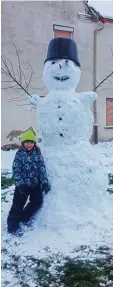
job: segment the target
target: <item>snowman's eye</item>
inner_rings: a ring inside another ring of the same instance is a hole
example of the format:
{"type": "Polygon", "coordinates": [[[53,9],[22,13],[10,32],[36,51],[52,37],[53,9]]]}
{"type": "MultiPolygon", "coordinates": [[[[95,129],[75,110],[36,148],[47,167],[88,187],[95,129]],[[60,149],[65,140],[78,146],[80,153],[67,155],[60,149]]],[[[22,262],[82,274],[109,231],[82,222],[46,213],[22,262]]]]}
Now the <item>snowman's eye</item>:
{"type": "Polygon", "coordinates": [[[55,61],[52,61],[52,64],[55,64],[55,61]]]}
{"type": "Polygon", "coordinates": [[[66,60],[66,63],[68,63],[68,60],[66,60]]]}

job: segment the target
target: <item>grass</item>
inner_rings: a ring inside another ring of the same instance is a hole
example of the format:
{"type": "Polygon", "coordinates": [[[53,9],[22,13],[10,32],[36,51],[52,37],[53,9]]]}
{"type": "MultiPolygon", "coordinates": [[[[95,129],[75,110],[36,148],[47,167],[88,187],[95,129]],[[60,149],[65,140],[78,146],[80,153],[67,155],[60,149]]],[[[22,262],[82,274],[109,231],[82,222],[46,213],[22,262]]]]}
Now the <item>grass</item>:
{"type": "MultiPolygon", "coordinates": [[[[20,287],[32,287],[30,286],[37,287],[37,286],[44,287],[76,287],[113,287],[113,257],[110,253],[110,249],[106,246],[100,246],[97,250],[95,254],[96,259],[92,261],[90,260],[82,260],[78,257],[74,259],[68,258],[70,257],[63,258],[63,262],[58,256],[45,259],[41,260],[35,257],[31,256],[27,256],[22,258],[22,256],[18,256],[11,254],[9,249],[4,248],[2,251],[3,257],[4,257],[2,265],[2,270],[6,271],[13,272],[14,276],[17,280],[20,287]],[[29,282],[30,277],[34,285],[29,282]],[[8,263],[7,256],[10,258],[8,263]],[[7,255],[5,260],[4,255],[7,255]]],[[[1,181],[1,185],[2,189],[8,188],[14,183],[12,179],[2,175],[1,181]]],[[[113,175],[109,174],[109,187],[113,190],[113,175]]],[[[2,286],[5,287],[5,286],[10,287],[11,282],[6,279],[2,286]]],[[[81,246],[78,252],[80,251],[84,253],[85,249],[87,249],[87,246],[81,246]]],[[[93,254],[93,250],[91,253],[93,254]]]]}
{"type": "Polygon", "coordinates": [[[91,266],[89,262],[85,262],[79,261],[80,262],[75,262],[71,260],[68,262],[67,262],[65,267],[64,268],[64,275],[62,281],[64,284],[64,286],[72,287],[76,286],[81,287],[86,287],[84,286],[91,287],[89,286],[98,287],[99,285],[99,277],[100,277],[102,272],[100,270],[99,271],[95,265],[91,266]]]}
{"type": "Polygon", "coordinates": [[[31,256],[26,256],[23,262],[21,256],[11,255],[11,267],[7,262],[3,264],[3,269],[10,270],[14,269],[15,273],[15,277],[18,278],[20,286],[23,287],[31,287],[29,282],[25,282],[27,274],[31,276],[32,282],[34,282],[33,286],[48,287],[102,287],[100,286],[107,287],[107,286],[112,287],[113,285],[113,259],[110,255],[100,259],[95,259],[93,262],[89,260],[79,260],[67,258],[63,258],[63,264],[61,259],[61,257],[59,261],[57,256],[52,258],[45,259],[39,259],[35,257],[31,256]],[[32,269],[32,274],[29,273],[32,269]],[[24,269],[23,267],[23,263],[24,261],[24,269]]]}
{"type": "Polygon", "coordinates": [[[8,178],[4,176],[1,176],[1,188],[4,189],[9,187],[14,184],[14,182],[12,178],[8,178]]]}
{"type": "Polygon", "coordinates": [[[75,287],[73,286],[82,287],[97,287],[101,286],[102,282],[104,284],[106,281],[106,277],[108,282],[110,280],[112,280],[112,284],[111,287],[113,284],[113,278],[111,274],[110,276],[110,272],[113,270],[113,266],[106,267],[106,265],[104,261],[102,263],[102,260],[98,260],[98,262],[94,262],[92,263],[89,261],[84,261],[86,262],[81,261],[75,262],[73,260],[69,260],[69,262],[67,262],[64,268],[64,272],[63,281],[65,287],[75,287]]]}

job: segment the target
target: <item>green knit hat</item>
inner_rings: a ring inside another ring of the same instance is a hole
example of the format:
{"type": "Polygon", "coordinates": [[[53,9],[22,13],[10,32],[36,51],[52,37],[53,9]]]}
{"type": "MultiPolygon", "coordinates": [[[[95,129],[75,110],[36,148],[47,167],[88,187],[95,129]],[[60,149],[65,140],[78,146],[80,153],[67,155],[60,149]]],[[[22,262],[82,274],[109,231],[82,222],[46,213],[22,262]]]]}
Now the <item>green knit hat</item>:
{"type": "Polygon", "coordinates": [[[30,130],[29,130],[25,132],[24,132],[21,137],[20,139],[22,143],[26,141],[32,141],[36,143],[37,139],[34,133],[30,130]]]}

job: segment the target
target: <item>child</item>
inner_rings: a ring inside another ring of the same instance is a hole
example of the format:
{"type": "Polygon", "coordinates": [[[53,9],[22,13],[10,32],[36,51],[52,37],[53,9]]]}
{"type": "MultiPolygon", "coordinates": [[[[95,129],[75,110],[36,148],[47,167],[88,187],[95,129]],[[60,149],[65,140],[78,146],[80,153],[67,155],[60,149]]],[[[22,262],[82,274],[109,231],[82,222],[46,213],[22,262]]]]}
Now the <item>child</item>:
{"type": "Polygon", "coordinates": [[[19,227],[19,222],[28,222],[32,215],[34,215],[37,210],[42,206],[43,200],[42,192],[48,193],[50,188],[47,177],[45,164],[39,147],[36,146],[36,137],[32,131],[29,130],[22,134],[21,141],[21,146],[17,152],[14,159],[13,164],[13,178],[15,182],[15,190],[13,199],[13,203],[9,213],[7,221],[8,227],[8,231],[12,233],[17,231],[19,227]],[[29,195],[29,202],[25,207],[25,205],[29,195]]]}

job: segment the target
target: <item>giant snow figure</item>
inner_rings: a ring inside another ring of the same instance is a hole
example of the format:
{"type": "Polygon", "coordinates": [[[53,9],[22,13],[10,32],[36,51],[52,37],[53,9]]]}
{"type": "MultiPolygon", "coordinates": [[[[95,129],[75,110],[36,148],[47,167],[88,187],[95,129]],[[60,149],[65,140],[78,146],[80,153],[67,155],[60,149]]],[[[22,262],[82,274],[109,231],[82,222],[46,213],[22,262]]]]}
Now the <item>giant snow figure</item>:
{"type": "MultiPolygon", "coordinates": [[[[107,183],[107,176],[103,169],[103,175],[101,171],[102,167],[101,164],[95,154],[89,140],[92,134],[93,122],[93,116],[90,107],[91,103],[98,98],[95,92],[76,93],[75,90],[79,82],[81,73],[76,44],[73,40],[64,38],[54,38],[49,44],[47,56],[44,67],[43,78],[45,84],[49,90],[48,96],[41,98],[34,94],[30,99],[31,104],[36,105],[38,126],[40,122],[40,128],[42,139],[42,147],[51,184],[52,187],[50,193],[46,196],[43,208],[37,218],[38,225],[64,234],[67,228],[76,233],[77,229],[81,228],[85,225],[88,229],[89,224],[94,228],[99,226],[99,220],[103,221],[103,227],[105,218],[103,216],[105,209],[105,202],[103,194],[106,193],[107,183]]],[[[70,232],[69,232],[68,236],[71,243],[70,232]]]]}

